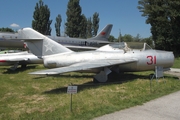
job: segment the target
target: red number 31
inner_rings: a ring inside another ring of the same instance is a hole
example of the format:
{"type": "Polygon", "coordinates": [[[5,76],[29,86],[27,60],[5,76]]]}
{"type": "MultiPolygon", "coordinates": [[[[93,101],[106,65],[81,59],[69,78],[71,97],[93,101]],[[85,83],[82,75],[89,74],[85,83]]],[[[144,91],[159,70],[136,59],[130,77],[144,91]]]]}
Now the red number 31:
{"type": "Polygon", "coordinates": [[[149,65],[156,64],[156,56],[148,56],[146,57],[150,60],[146,63],[149,65]]]}

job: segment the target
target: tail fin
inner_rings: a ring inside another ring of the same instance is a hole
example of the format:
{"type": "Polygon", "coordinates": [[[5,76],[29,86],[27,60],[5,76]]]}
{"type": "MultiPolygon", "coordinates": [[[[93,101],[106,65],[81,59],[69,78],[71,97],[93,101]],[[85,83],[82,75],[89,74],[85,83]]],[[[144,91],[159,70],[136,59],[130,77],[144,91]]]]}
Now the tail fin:
{"type": "Polygon", "coordinates": [[[113,25],[111,24],[109,24],[105,26],[95,37],[89,39],[93,40],[97,40],[108,41],[108,39],[110,35],[111,30],[113,25]]]}
{"type": "Polygon", "coordinates": [[[47,37],[36,31],[31,28],[23,28],[18,31],[19,34],[25,42],[25,43],[32,53],[39,57],[44,56],[55,54],[67,52],[72,52],[71,50],[54,41],[47,37]]]}

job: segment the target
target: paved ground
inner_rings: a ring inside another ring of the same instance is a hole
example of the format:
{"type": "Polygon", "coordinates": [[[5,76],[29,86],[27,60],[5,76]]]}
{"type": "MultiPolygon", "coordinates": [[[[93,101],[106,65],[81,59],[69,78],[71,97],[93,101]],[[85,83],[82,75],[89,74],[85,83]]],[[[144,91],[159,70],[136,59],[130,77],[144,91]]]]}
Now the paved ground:
{"type": "Polygon", "coordinates": [[[170,71],[165,72],[166,74],[170,74],[176,76],[180,78],[180,69],[173,68],[172,67],[170,71]]]}
{"type": "MultiPolygon", "coordinates": [[[[154,100],[153,100],[142,105],[123,110],[110,114],[105,115],[94,119],[95,120],[180,120],[180,91],[177,92],[154,100]]],[[[180,70],[178,69],[171,69],[171,71],[165,73],[176,75],[174,76],[180,77],[180,70]]]]}

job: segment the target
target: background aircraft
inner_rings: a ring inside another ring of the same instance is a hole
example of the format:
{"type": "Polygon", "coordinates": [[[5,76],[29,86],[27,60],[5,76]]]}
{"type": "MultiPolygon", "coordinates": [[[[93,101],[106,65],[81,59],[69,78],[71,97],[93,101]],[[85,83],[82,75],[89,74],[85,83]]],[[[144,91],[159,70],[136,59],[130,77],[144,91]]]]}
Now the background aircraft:
{"type": "MultiPolygon", "coordinates": [[[[99,47],[104,45],[110,43],[108,40],[113,24],[109,24],[105,26],[95,37],[87,39],[74,38],[66,37],[48,36],[46,36],[53,40],[71,49],[76,50],[93,50],[99,48],[99,47]]],[[[22,40],[20,35],[17,33],[5,33],[1,32],[0,35],[0,47],[15,48],[24,48],[24,44],[22,40]]]]}
{"type": "MultiPolygon", "coordinates": [[[[58,74],[75,71],[88,72],[93,72],[98,73],[94,77],[94,79],[100,82],[106,82],[108,78],[108,74],[114,71],[118,73],[119,71],[123,72],[144,71],[151,70],[155,70],[155,66],[160,66],[165,69],[169,68],[173,65],[174,61],[174,56],[172,52],[163,51],[157,50],[152,50],[145,42],[142,49],[132,49],[125,43],[121,43],[109,45],[106,45],[94,51],[75,52],[67,48],[45,36],[30,28],[25,28],[18,31],[18,33],[22,35],[28,48],[30,49],[32,53],[39,57],[43,59],[44,66],[48,68],[53,68],[51,69],[45,70],[29,73],[32,74],[42,74],[49,75],[58,74]]],[[[130,46],[135,46],[134,44],[130,46]]]]}
{"type": "Polygon", "coordinates": [[[2,50],[4,51],[0,51],[0,54],[4,54],[13,53],[23,52],[20,50],[2,50]]]}
{"type": "Polygon", "coordinates": [[[0,66],[11,66],[11,65],[13,66],[9,69],[13,70],[17,69],[18,65],[21,65],[22,68],[26,67],[27,64],[41,64],[43,63],[42,59],[39,59],[38,57],[31,53],[26,52],[28,51],[22,51],[24,52],[12,53],[0,54],[0,66]]]}

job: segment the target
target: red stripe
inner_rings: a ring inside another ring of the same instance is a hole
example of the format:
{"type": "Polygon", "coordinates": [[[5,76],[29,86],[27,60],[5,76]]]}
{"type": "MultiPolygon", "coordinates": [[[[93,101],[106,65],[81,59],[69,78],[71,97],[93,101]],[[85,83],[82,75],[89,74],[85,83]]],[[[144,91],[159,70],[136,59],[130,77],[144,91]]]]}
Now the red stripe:
{"type": "Polygon", "coordinates": [[[6,62],[6,60],[0,60],[0,62],[6,62]]]}
{"type": "Polygon", "coordinates": [[[156,64],[156,56],[154,56],[154,64],[156,64]]]}

